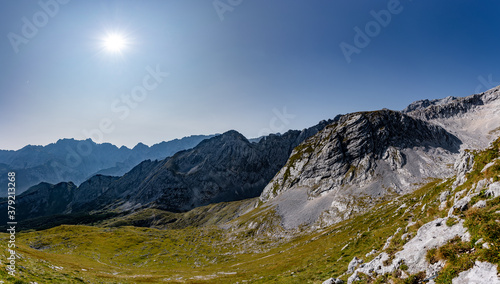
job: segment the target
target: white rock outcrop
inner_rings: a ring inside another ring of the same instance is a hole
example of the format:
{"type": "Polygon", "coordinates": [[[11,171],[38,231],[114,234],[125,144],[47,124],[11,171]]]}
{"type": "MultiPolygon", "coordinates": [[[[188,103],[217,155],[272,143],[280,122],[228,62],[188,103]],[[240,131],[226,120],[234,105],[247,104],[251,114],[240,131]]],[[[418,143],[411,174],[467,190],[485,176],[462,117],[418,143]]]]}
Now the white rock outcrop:
{"type": "Polygon", "coordinates": [[[489,184],[489,181],[487,179],[483,179],[478,182],[477,183],[475,190],[476,193],[478,193],[483,189],[489,184]]]}
{"type": "Polygon", "coordinates": [[[321,284],[342,284],[344,283],[343,280],[334,278],[331,278],[326,280],[321,284]]]}
{"type": "Polygon", "coordinates": [[[500,280],[497,274],[497,265],[492,264],[487,262],[476,261],[474,267],[466,271],[460,273],[458,277],[454,278],[452,281],[453,284],[500,284],[500,280]]]}
{"type": "Polygon", "coordinates": [[[500,196],[500,182],[496,182],[489,185],[488,190],[486,190],[485,194],[486,196],[490,196],[494,198],[500,196]]]}
{"type": "Polygon", "coordinates": [[[463,151],[457,159],[454,165],[454,168],[456,172],[457,177],[454,183],[453,182],[453,186],[458,186],[464,183],[466,179],[466,173],[469,172],[473,165],[474,161],[474,157],[472,153],[468,151],[463,151]]]}
{"type": "Polygon", "coordinates": [[[429,249],[436,248],[444,245],[450,240],[457,236],[461,237],[465,241],[470,240],[470,235],[463,226],[463,220],[451,227],[446,225],[446,218],[440,218],[423,225],[418,231],[415,237],[403,246],[403,250],[396,253],[394,259],[388,265],[384,265],[390,260],[389,254],[383,252],[370,262],[360,265],[349,278],[348,283],[352,283],[356,277],[358,272],[370,275],[376,274],[381,275],[395,271],[401,264],[405,263],[408,267],[407,274],[414,274],[421,271],[425,271],[428,277],[435,275],[442,267],[444,263],[440,262],[430,265],[425,258],[426,254],[429,249]]]}
{"type": "Polygon", "coordinates": [[[475,208],[482,208],[486,207],[487,204],[485,200],[481,200],[479,201],[475,204],[472,206],[475,208]]]}
{"type": "Polygon", "coordinates": [[[356,257],[354,257],[351,261],[348,266],[347,274],[352,274],[358,265],[363,263],[363,260],[356,257]]]}

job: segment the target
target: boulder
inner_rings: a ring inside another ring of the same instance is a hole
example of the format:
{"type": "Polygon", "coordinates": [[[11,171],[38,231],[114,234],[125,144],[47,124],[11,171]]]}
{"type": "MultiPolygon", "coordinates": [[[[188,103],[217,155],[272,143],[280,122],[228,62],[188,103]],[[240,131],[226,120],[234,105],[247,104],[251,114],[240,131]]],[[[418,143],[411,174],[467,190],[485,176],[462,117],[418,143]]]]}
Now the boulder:
{"type": "Polygon", "coordinates": [[[482,208],[486,207],[486,202],[485,200],[481,200],[479,201],[475,204],[472,206],[475,208],[482,208]]]}
{"type": "Polygon", "coordinates": [[[363,260],[356,257],[354,257],[349,264],[348,267],[347,273],[349,274],[353,273],[356,268],[359,264],[363,263],[363,260]]]}
{"type": "Polygon", "coordinates": [[[334,278],[331,278],[326,280],[321,284],[342,284],[344,283],[343,280],[334,278]]]}
{"type": "Polygon", "coordinates": [[[485,193],[486,196],[496,198],[494,197],[500,196],[500,182],[496,182],[491,184],[490,184],[487,191],[485,193]]]}

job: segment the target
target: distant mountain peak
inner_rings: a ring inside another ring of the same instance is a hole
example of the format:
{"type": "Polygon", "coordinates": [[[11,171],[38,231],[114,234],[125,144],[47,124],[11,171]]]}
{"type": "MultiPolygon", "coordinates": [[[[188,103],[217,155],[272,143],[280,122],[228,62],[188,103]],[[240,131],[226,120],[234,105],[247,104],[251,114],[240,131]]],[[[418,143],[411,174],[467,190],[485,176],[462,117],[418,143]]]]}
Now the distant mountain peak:
{"type": "Polygon", "coordinates": [[[139,144],[135,144],[137,145],[133,147],[133,150],[142,150],[147,149],[150,147],[141,142],[137,143],[139,144]]]}
{"type": "Polygon", "coordinates": [[[246,141],[248,141],[246,137],[242,134],[235,130],[230,130],[220,135],[223,136],[230,137],[246,141]]]}
{"type": "Polygon", "coordinates": [[[496,138],[499,132],[500,118],[500,85],[480,94],[476,94],[465,97],[449,97],[442,99],[427,101],[423,100],[412,103],[406,108],[402,112],[410,116],[439,125],[451,132],[464,142],[464,147],[481,149],[487,146],[492,140],[496,138]]]}
{"type": "Polygon", "coordinates": [[[485,92],[464,97],[459,97],[449,96],[441,99],[427,100],[429,99],[419,100],[414,102],[409,105],[402,111],[403,113],[418,112],[432,112],[441,111],[444,109],[449,109],[454,108],[455,112],[448,111],[447,114],[450,115],[456,114],[458,112],[465,112],[476,106],[481,105],[488,103],[493,100],[497,100],[500,96],[500,85],[485,92]]]}

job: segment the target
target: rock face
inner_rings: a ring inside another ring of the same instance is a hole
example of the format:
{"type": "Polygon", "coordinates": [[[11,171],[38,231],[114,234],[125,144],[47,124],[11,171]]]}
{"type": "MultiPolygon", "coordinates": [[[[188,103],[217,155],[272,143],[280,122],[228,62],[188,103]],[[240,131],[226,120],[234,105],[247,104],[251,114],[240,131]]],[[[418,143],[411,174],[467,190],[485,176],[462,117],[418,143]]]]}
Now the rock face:
{"type": "MultiPolygon", "coordinates": [[[[427,99],[416,101],[412,103],[403,110],[403,113],[409,113],[409,112],[421,110],[427,108],[431,106],[435,106],[437,107],[447,105],[454,102],[459,98],[456,97],[451,96],[441,99],[429,100],[427,99]]],[[[477,104],[478,100],[473,99],[472,102],[476,102],[477,104]]]]}
{"type": "MultiPolygon", "coordinates": [[[[55,143],[44,146],[27,146],[17,151],[0,150],[0,182],[6,183],[7,172],[14,171],[18,177],[17,190],[19,194],[30,187],[41,182],[56,183],[67,181],[79,184],[96,174],[120,176],[131,170],[135,166],[144,160],[164,159],[179,151],[192,148],[205,139],[213,137],[213,135],[197,135],[160,143],[149,147],[140,143],[132,149],[125,147],[119,148],[109,143],[97,144],[90,140],[61,139],[55,143]]],[[[0,196],[5,196],[5,192],[1,192],[0,196]]]]}
{"type": "Polygon", "coordinates": [[[456,172],[457,178],[454,183],[454,187],[460,185],[464,183],[466,179],[466,173],[471,169],[472,169],[474,162],[474,157],[472,153],[468,151],[462,151],[456,161],[454,165],[454,168],[456,172]]]}
{"type": "MultiPolygon", "coordinates": [[[[491,210],[494,205],[489,202],[484,198],[491,198],[495,196],[495,192],[500,183],[496,182],[489,178],[484,178],[460,190],[456,190],[456,183],[450,184],[453,179],[457,180],[462,179],[464,183],[469,178],[477,179],[478,170],[482,170],[480,175],[484,174],[484,168],[489,167],[497,162],[496,158],[498,149],[498,141],[495,141],[486,152],[479,153],[478,157],[484,158],[484,153],[488,153],[489,164],[483,165],[483,169],[470,167],[471,163],[469,155],[459,155],[461,161],[457,161],[454,167],[456,171],[455,177],[448,179],[448,184],[441,192],[438,198],[434,197],[425,201],[422,197],[416,205],[421,206],[421,212],[428,205],[432,206],[438,202],[448,202],[447,206],[440,206],[440,210],[450,207],[447,218],[437,218],[421,226],[418,230],[416,236],[405,243],[401,249],[390,258],[388,253],[383,252],[366,264],[361,264],[354,272],[350,264],[346,272],[349,276],[348,283],[352,283],[358,280],[361,273],[374,277],[387,273],[395,273],[403,277],[420,272],[425,272],[425,278],[424,282],[433,283],[437,282],[441,283],[447,274],[442,270],[449,259],[445,260],[441,257],[426,259],[427,253],[430,249],[441,248],[451,240],[458,237],[463,242],[472,244],[470,239],[474,240],[474,245],[464,252],[453,251],[457,258],[463,256],[472,257],[467,261],[475,260],[475,265],[471,269],[462,272],[454,278],[452,283],[500,283],[500,279],[497,274],[497,265],[479,261],[483,257],[475,251],[479,247],[488,250],[492,249],[492,242],[485,242],[487,234],[478,236],[476,232],[472,232],[474,238],[464,225],[466,221],[460,218],[464,216],[462,212],[468,210],[475,197],[481,198],[472,206],[478,208],[487,208],[491,210]],[[488,189],[481,196],[480,194],[484,189],[488,189]]],[[[417,223],[410,220],[405,230],[417,223]]],[[[407,206],[404,202],[396,211],[407,206]]],[[[485,220],[477,220],[484,227],[485,220]]],[[[436,251],[438,255],[444,253],[441,249],[436,251]]],[[[403,233],[402,240],[406,240],[407,236],[403,233]]],[[[397,228],[395,235],[402,229],[397,228]]],[[[408,210],[417,206],[413,205],[408,210]]],[[[389,241],[395,236],[390,236],[389,241]]]]}
{"type": "Polygon", "coordinates": [[[430,249],[442,246],[452,239],[457,236],[462,238],[463,241],[469,241],[470,235],[464,227],[462,221],[450,227],[445,224],[446,220],[445,218],[441,218],[425,224],[418,230],[417,235],[404,245],[403,250],[397,253],[393,264],[399,262],[403,261],[408,264],[408,273],[416,273],[420,271],[426,271],[429,277],[433,275],[435,271],[434,267],[428,265],[425,259],[426,252],[430,249]]]}
{"type": "Polygon", "coordinates": [[[74,197],[72,201],[77,204],[83,204],[94,200],[109,189],[111,185],[119,180],[119,177],[115,177],[99,175],[96,175],[81,184],[74,192],[74,197]]]}
{"type": "Polygon", "coordinates": [[[461,143],[457,138],[438,126],[408,116],[396,111],[383,110],[374,112],[356,113],[342,116],[339,120],[329,125],[323,130],[294,149],[287,163],[266,187],[261,196],[262,202],[276,199],[278,211],[283,216],[293,213],[286,210],[288,203],[293,201],[293,206],[302,214],[289,218],[293,223],[285,223],[285,227],[299,226],[301,222],[310,222],[312,218],[306,218],[308,207],[312,207],[311,215],[319,215],[318,210],[328,212],[322,213],[321,220],[325,225],[340,221],[357,211],[355,201],[365,197],[369,199],[381,197],[390,194],[408,192],[424,179],[431,177],[444,177],[450,175],[453,169],[442,164],[453,164],[461,143]],[[319,202],[321,205],[307,206],[319,202]],[[297,192],[308,192],[301,195],[297,192]]]}
{"type": "Polygon", "coordinates": [[[325,121],[313,127],[300,131],[290,131],[282,135],[270,135],[261,139],[258,143],[251,143],[242,135],[234,130],[204,141],[192,150],[179,152],[174,156],[159,163],[140,177],[130,180],[140,180],[140,183],[132,186],[114,186],[90,204],[99,203],[99,207],[104,206],[101,200],[121,200],[113,206],[121,205],[123,209],[147,205],[175,212],[189,210],[196,207],[218,202],[240,200],[259,196],[266,185],[285,163],[292,150],[305,139],[322,129],[329,123],[325,121]]]}
{"type": "Polygon", "coordinates": [[[161,161],[146,160],[121,177],[97,175],[82,183],[78,188],[73,183],[61,183],[56,186],[69,188],[67,195],[55,195],[50,192],[55,187],[47,183],[33,188],[26,193],[18,196],[18,202],[26,207],[26,212],[36,212],[36,217],[64,213],[88,212],[105,208],[115,208],[122,210],[151,206],[175,212],[186,211],[196,207],[222,201],[232,201],[259,196],[266,185],[285,163],[292,150],[304,140],[324,128],[330,122],[324,121],[317,125],[302,131],[290,131],[282,135],[270,135],[261,139],[258,143],[251,143],[242,135],[235,131],[230,131],[201,142],[196,148],[179,152],[171,157],[161,161]],[[49,206],[53,201],[60,205],[49,210],[43,206],[49,206]],[[38,196],[39,202],[31,203],[33,199],[28,196],[38,196]]]}
{"type": "Polygon", "coordinates": [[[465,98],[447,97],[443,99],[431,100],[433,101],[425,100],[417,101],[411,104],[401,112],[406,113],[410,113],[414,116],[424,120],[427,120],[439,118],[444,118],[455,117],[458,115],[466,113],[473,108],[484,104],[481,94],[476,94],[465,98]]]}
{"type": "MultiPolygon", "coordinates": [[[[68,206],[73,198],[74,196],[74,192],[77,188],[75,184],[71,183],[61,183],[54,185],[46,183],[41,183],[31,188],[22,195],[22,202],[19,202],[19,195],[17,199],[18,209],[16,211],[16,221],[36,217],[50,215],[59,214],[68,210],[68,206]]],[[[6,204],[2,204],[1,208],[6,210],[6,204]]]]}

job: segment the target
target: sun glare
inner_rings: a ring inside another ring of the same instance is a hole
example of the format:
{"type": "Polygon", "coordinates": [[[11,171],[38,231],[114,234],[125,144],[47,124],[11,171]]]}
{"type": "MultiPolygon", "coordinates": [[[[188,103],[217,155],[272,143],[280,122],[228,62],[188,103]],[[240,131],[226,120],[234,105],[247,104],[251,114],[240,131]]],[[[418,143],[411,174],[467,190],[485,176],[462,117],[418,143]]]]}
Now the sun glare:
{"type": "Polygon", "coordinates": [[[126,38],[123,35],[116,33],[112,34],[109,34],[104,38],[103,43],[104,48],[109,52],[114,53],[119,53],[124,49],[126,48],[127,44],[126,38]]]}

